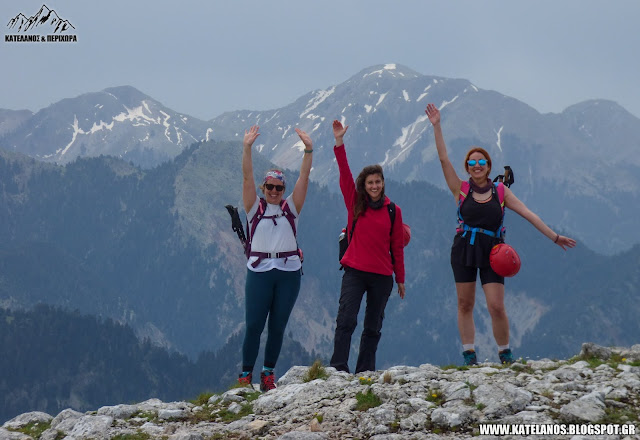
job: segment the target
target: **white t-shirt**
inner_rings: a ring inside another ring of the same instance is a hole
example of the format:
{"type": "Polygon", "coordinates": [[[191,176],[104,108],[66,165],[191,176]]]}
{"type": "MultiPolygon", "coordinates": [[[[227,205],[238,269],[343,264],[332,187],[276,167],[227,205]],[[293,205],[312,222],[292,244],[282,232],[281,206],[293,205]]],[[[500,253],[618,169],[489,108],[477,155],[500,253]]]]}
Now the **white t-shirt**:
{"type": "MultiPolygon", "coordinates": [[[[254,233],[251,246],[251,251],[256,252],[280,252],[295,251],[297,247],[296,239],[290,224],[279,205],[267,204],[264,216],[268,216],[281,214],[280,217],[275,218],[276,225],[272,218],[263,218],[258,224],[254,233]]],[[[247,267],[254,272],[265,272],[275,268],[284,271],[295,271],[300,269],[302,265],[299,256],[295,255],[286,258],[286,263],[284,258],[264,258],[255,268],[250,265],[258,259],[258,257],[250,257],[247,263],[247,267]]],[[[294,222],[297,231],[298,225],[298,213],[293,202],[290,195],[285,199],[291,212],[295,217],[294,222]]],[[[259,207],[260,199],[257,195],[256,200],[247,215],[247,219],[252,219],[259,207]]]]}

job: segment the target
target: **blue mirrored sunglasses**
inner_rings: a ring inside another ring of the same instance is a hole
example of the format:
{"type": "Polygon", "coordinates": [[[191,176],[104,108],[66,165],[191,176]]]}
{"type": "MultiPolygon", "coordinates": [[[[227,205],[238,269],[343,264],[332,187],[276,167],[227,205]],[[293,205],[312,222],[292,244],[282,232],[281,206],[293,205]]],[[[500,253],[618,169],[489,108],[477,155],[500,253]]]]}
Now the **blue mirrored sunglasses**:
{"type": "Polygon", "coordinates": [[[488,162],[487,160],[483,159],[479,159],[478,161],[474,160],[468,160],[467,163],[470,166],[474,166],[476,165],[476,161],[480,166],[485,166],[488,162]]]}

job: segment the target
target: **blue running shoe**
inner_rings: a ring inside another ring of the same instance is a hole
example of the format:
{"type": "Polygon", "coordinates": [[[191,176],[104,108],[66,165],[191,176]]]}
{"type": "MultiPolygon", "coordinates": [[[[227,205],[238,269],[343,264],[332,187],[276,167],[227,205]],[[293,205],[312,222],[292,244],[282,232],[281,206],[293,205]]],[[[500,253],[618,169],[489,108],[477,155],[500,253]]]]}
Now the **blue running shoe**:
{"type": "Polygon", "coordinates": [[[474,350],[467,350],[462,353],[464,358],[464,362],[463,365],[466,366],[478,365],[476,353],[474,350]]]}
{"type": "Polygon", "coordinates": [[[506,349],[498,352],[501,364],[508,365],[512,364],[515,362],[511,349],[506,349]]]}

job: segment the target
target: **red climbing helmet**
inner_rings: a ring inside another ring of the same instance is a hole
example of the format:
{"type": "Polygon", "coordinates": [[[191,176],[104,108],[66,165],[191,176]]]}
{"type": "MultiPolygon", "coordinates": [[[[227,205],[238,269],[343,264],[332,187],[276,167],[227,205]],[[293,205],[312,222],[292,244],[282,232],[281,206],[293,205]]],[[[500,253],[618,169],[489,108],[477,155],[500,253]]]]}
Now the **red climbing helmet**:
{"type": "Polygon", "coordinates": [[[403,244],[405,247],[409,244],[411,237],[411,229],[409,225],[403,223],[403,244]]]}
{"type": "Polygon", "coordinates": [[[520,258],[514,249],[507,244],[501,243],[493,247],[490,253],[490,264],[492,269],[499,275],[503,277],[512,277],[517,274],[521,266],[520,258]]]}

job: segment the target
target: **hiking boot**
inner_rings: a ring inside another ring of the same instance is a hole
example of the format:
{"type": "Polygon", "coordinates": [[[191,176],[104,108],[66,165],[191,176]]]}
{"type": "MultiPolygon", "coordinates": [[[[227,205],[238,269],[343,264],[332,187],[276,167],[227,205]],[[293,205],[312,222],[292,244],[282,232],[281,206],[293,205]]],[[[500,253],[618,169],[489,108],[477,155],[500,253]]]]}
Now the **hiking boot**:
{"type": "Polygon", "coordinates": [[[511,349],[506,349],[498,352],[501,364],[508,365],[512,364],[515,362],[511,349]]]}
{"type": "Polygon", "coordinates": [[[275,381],[275,376],[273,372],[264,372],[264,370],[261,374],[260,382],[261,382],[260,386],[260,390],[263,392],[267,392],[268,391],[276,388],[275,381]]]}
{"type": "Polygon", "coordinates": [[[463,365],[466,366],[478,365],[476,353],[474,350],[467,350],[462,353],[464,358],[464,362],[463,365]]]}
{"type": "Polygon", "coordinates": [[[251,386],[252,384],[252,373],[247,374],[249,375],[243,376],[243,372],[239,375],[238,382],[240,385],[251,386]]]}

